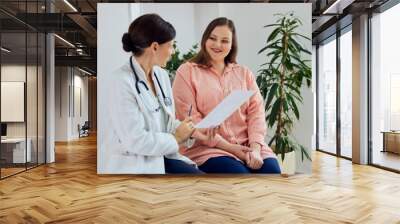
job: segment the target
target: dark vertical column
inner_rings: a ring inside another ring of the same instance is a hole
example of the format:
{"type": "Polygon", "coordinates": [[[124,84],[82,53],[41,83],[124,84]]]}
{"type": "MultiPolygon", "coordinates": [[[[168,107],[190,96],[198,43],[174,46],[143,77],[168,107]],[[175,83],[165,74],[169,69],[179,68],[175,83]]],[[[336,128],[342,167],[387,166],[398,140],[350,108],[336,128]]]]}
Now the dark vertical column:
{"type": "MultiPolygon", "coordinates": [[[[44,125],[44,137],[43,135],[44,141],[44,155],[44,163],[47,163],[47,152],[48,148],[47,129],[47,123],[48,125],[47,118],[47,73],[48,75],[47,70],[48,70],[47,65],[47,55],[48,35],[50,35],[46,32],[45,31],[44,40],[44,62],[44,67],[42,68],[44,73],[44,86],[45,90],[44,97],[44,114],[45,112],[44,120],[45,124],[44,125]]],[[[48,13],[49,0],[45,0],[45,13],[48,13]]]]}
{"type": "MultiPolygon", "coordinates": [[[[0,49],[0,124],[2,124],[1,121],[1,109],[2,111],[1,104],[1,85],[2,75],[1,71],[2,65],[2,53],[0,49]]],[[[0,144],[0,179],[2,179],[2,172],[1,174],[2,168],[2,158],[1,154],[2,150],[2,144],[0,144]]],[[[2,23],[0,20],[0,47],[2,47],[2,23]]]]}
{"type": "MultiPolygon", "coordinates": [[[[34,165],[38,166],[39,162],[39,31],[40,30],[36,31],[36,76],[36,164],[34,165]]],[[[39,0],[37,0],[36,3],[36,13],[39,14],[39,0]]]]}
{"type": "Polygon", "coordinates": [[[316,148],[318,151],[319,147],[319,111],[320,107],[319,102],[319,96],[320,92],[319,85],[319,44],[317,44],[316,47],[316,85],[316,148]]]}
{"type": "Polygon", "coordinates": [[[340,49],[340,40],[341,32],[339,28],[340,27],[337,27],[336,36],[336,154],[341,157],[341,87],[341,68],[340,49]]]}
{"type": "MultiPolygon", "coordinates": [[[[372,134],[372,83],[372,65],[371,61],[372,53],[372,28],[371,24],[372,16],[372,12],[368,11],[367,32],[367,44],[368,48],[367,59],[367,63],[368,67],[367,72],[367,78],[368,88],[367,92],[368,92],[367,96],[368,98],[367,102],[368,106],[368,116],[367,114],[368,119],[368,123],[367,127],[368,131],[368,148],[367,163],[372,165],[373,161],[373,155],[372,134]]],[[[384,149],[386,148],[384,144],[384,149]]]]}
{"type": "MultiPolygon", "coordinates": [[[[24,113],[25,133],[25,169],[26,171],[28,167],[27,164],[27,158],[28,154],[27,152],[28,144],[27,137],[28,131],[27,108],[27,94],[28,68],[28,28],[27,23],[23,23],[25,24],[25,73],[24,98],[24,113]]],[[[27,21],[27,6],[28,2],[29,1],[25,0],[25,21],[27,21]]]]}

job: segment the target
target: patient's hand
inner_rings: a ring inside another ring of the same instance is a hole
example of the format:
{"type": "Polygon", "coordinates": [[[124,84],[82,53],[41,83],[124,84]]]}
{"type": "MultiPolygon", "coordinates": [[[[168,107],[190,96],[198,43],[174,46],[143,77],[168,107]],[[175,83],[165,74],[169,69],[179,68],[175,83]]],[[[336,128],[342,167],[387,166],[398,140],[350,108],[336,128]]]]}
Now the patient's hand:
{"type": "Polygon", "coordinates": [[[238,157],[241,160],[247,164],[249,161],[250,163],[249,153],[251,153],[252,149],[249,147],[238,144],[232,144],[231,146],[232,150],[231,153],[238,157]]]}
{"type": "Polygon", "coordinates": [[[218,128],[214,128],[210,129],[198,129],[193,133],[192,137],[198,140],[202,140],[205,141],[210,140],[214,140],[217,136],[218,138],[218,142],[216,146],[214,147],[221,149],[234,155],[247,164],[251,163],[250,159],[251,159],[249,154],[253,151],[253,148],[246,146],[238,144],[234,144],[229,142],[221,136],[217,134],[216,133],[216,132],[218,128]]]}
{"type": "Polygon", "coordinates": [[[196,129],[194,133],[192,135],[193,138],[198,140],[207,141],[213,141],[215,138],[217,134],[218,128],[220,127],[214,127],[216,128],[200,129],[196,129]]]}
{"type": "Polygon", "coordinates": [[[250,146],[251,150],[252,148],[251,152],[248,153],[248,161],[246,161],[246,163],[250,168],[255,169],[260,169],[263,164],[263,159],[261,155],[261,145],[257,143],[252,143],[250,146]]]}

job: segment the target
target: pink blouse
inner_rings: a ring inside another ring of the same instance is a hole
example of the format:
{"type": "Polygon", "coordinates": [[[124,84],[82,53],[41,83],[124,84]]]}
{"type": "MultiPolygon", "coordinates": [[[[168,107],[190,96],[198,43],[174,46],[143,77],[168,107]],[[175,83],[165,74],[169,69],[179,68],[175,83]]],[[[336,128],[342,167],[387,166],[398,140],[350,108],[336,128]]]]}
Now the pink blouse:
{"type": "Polygon", "coordinates": [[[196,63],[186,62],[178,68],[173,85],[173,92],[176,108],[176,116],[180,121],[187,117],[191,104],[192,106],[192,117],[195,124],[199,122],[233,90],[254,90],[256,93],[234,113],[220,125],[216,138],[212,141],[197,141],[191,149],[183,148],[179,151],[199,165],[201,165],[210,158],[222,156],[230,156],[241,160],[232,154],[221,149],[215,148],[221,137],[234,144],[249,145],[254,142],[262,145],[261,150],[261,154],[264,159],[268,157],[277,157],[267,145],[264,140],[266,133],[266,126],[263,100],[253,74],[248,68],[240,65],[231,63],[227,65],[222,76],[218,75],[214,69],[205,67],[196,63]]]}

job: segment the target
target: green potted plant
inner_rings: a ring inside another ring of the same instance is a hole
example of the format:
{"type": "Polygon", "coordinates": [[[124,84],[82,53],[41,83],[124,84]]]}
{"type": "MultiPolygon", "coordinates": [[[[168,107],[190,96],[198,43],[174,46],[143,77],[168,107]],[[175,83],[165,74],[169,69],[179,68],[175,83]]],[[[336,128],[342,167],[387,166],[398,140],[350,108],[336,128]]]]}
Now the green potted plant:
{"type": "Polygon", "coordinates": [[[167,64],[165,68],[169,73],[171,81],[174,79],[176,70],[178,69],[180,65],[193,57],[197,54],[197,50],[198,46],[197,44],[193,45],[191,49],[186,53],[181,56],[180,54],[181,52],[177,48],[176,41],[174,41],[173,46],[175,53],[171,55],[171,59],[167,62],[167,64]]]}
{"type": "Polygon", "coordinates": [[[274,28],[267,38],[266,45],[257,54],[266,53],[266,63],[262,64],[257,80],[261,93],[265,101],[266,119],[268,127],[276,129],[268,144],[278,156],[278,160],[281,166],[282,173],[290,174],[294,174],[296,165],[295,151],[301,150],[302,162],[306,156],[311,162],[311,158],[306,148],[295,141],[291,135],[294,122],[300,118],[298,105],[302,103],[303,99],[301,95],[301,87],[306,84],[309,89],[311,85],[312,74],[311,73],[310,60],[305,60],[304,57],[312,53],[304,48],[299,39],[311,40],[310,38],[302,34],[298,33],[297,28],[302,25],[302,21],[291,12],[286,14],[277,14],[279,18],[276,23],[263,26],[274,28]]]}

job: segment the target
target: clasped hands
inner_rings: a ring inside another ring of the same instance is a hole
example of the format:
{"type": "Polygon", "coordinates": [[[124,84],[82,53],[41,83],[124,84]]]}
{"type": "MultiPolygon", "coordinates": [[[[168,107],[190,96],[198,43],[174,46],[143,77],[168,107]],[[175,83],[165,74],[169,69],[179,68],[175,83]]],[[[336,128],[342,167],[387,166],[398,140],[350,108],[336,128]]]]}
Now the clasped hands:
{"type": "Polygon", "coordinates": [[[214,127],[206,129],[197,129],[195,128],[191,117],[187,117],[178,127],[174,135],[179,145],[191,137],[197,140],[206,141],[213,141],[218,137],[220,138],[216,147],[224,150],[235,155],[241,160],[246,163],[249,168],[254,169],[259,169],[263,164],[263,160],[261,154],[261,145],[257,143],[252,143],[248,146],[237,144],[233,144],[224,139],[216,133],[220,127],[214,127]]]}
{"type": "Polygon", "coordinates": [[[263,163],[263,159],[261,155],[261,145],[257,143],[253,143],[249,145],[251,146],[246,146],[238,144],[232,144],[232,146],[235,151],[231,152],[234,154],[240,159],[247,164],[248,167],[252,169],[259,169],[262,167],[263,163]]]}

